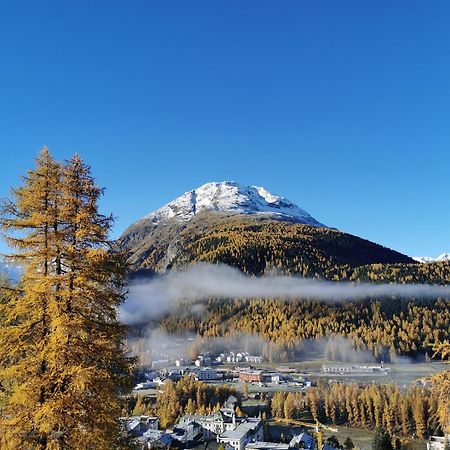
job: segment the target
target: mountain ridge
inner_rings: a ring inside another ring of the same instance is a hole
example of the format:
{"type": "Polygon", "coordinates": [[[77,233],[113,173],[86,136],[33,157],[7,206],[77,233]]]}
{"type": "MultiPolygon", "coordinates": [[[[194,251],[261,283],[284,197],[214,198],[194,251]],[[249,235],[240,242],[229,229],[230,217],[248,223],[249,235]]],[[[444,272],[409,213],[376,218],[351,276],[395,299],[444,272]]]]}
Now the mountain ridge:
{"type": "Polygon", "coordinates": [[[437,257],[435,258],[427,256],[413,256],[412,259],[420,263],[428,263],[439,262],[450,261],[450,252],[444,252],[437,257]]]}
{"type": "Polygon", "coordinates": [[[248,186],[232,181],[206,183],[195,189],[188,191],[162,207],[141,218],[138,222],[148,221],[156,224],[168,220],[177,220],[183,222],[189,221],[197,214],[203,211],[212,211],[224,213],[232,213],[250,215],[266,215],[297,222],[312,226],[327,227],[301,208],[286,198],[271,193],[263,187],[248,186]]]}

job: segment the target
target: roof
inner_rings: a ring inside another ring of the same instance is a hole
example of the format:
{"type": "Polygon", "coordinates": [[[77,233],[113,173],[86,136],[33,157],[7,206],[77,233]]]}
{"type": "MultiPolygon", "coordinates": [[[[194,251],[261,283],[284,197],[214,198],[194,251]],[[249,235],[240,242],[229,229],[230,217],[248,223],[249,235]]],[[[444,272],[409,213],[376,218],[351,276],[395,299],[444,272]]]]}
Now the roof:
{"type": "Polygon", "coordinates": [[[240,371],[239,373],[243,375],[259,375],[263,374],[263,370],[246,370],[244,371],[240,371]]]}
{"type": "Polygon", "coordinates": [[[180,425],[191,422],[224,422],[228,423],[232,422],[232,417],[228,414],[227,414],[222,410],[211,413],[210,415],[183,415],[179,422],[180,425]]]}
{"type": "Polygon", "coordinates": [[[313,437],[307,433],[301,433],[298,435],[294,436],[290,442],[290,446],[295,446],[301,442],[302,442],[306,445],[303,446],[307,449],[311,449],[315,448],[315,441],[313,437]]]}
{"type": "Polygon", "coordinates": [[[255,442],[253,443],[248,443],[245,448],[251,450],[287,450],[290,448],[289,444],[285,444],[268,442],[255,442]]]}
{"type": "Polygon", "coordinates": [[[243,438],[246,434],[254,430],[260,426],[261,422],[260,420],[250,421],[246,420],[248,421],[242,422],[233,430],[227,430],[220,434],[219,438],[222,439],[235,440],[239,440],[243,438]]]}

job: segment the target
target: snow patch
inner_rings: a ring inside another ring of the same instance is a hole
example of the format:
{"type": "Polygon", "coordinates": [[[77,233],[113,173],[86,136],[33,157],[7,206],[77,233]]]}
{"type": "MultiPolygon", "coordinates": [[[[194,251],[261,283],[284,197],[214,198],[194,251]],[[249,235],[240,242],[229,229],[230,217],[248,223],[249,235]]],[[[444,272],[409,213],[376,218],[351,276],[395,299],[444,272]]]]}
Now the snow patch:
{"type": "Polygon", "coordinates": [[[412,257],[412,259],[420,263],[428,263],[437,262],[450,261],[450,254],[449,252],[445,252],[435,258],[427,256],[420,256],[412,257]]]}
{"type": "Polygon", "coordinates": [[[305,211],[287,199],[273,194],[262,187],[250,186],[245,186],[235,182],[225,181],[207,183],[194,190],[185,193],[181,196],[159,209],[147,215],[142,219],[156,224],[173,218],[179,221],[188,221],[203,210],[251,215],[258,214],[266,214],[317,227],[326,227],[305,211]]]}

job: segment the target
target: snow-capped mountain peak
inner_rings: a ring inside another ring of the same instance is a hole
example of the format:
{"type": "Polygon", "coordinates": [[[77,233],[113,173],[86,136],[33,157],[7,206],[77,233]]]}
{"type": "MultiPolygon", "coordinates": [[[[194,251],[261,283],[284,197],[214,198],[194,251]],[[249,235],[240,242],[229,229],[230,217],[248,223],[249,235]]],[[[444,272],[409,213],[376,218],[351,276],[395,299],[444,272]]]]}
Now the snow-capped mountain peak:
{"type": "Polygon", "coordinates": [[[263,187],[247,186],[230,181],[207,183],[194,190],[187,192],[161,208],[145,216],[142,220],[157,223],[171,219],[182,221],[188,221],[202,211],[210,211],[251,215],[253,214],[266,215],[319,227],[325,227],[305,211],[287,199],[283,197],[272,194],[263,187]]]}
{"type": "Polygon", "coordinates": [[[445,252],[435,258],[426,256],[422,256],[412,257],[415,261],[422,263],[441,262],[446,261],[450,261],[450,254],[449,252],[445,252]]]}
{"type": "Polygon", "coordinates": [[[445,261],[450,260],[450,254],[449,252],[445,252],[443,253],[436,258],[436,261],[445,261]]]}

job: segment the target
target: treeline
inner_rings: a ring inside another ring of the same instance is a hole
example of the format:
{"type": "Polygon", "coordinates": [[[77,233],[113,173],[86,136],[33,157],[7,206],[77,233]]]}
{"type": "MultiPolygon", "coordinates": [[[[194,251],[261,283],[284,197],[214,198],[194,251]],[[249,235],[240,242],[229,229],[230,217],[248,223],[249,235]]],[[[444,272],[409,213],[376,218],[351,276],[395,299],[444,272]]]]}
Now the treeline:
{"type": "Polygon", "coordinates": [[[292,301],[257,299],[248,301],[211,299],[203,303],[202,315],[191,313],[186,304],[181,304],[178,312],[173,313],[162,320],[162,325],[170,332],[176,333],[182,330],[189,330],[205,337],[229,336],[238,333],[246,333],[258,335],[268,342],[262,349],[263,355],[271,361],[286,361],[296,353],[301,352],[306,340],[335,336],[347,336],[355,349],[369,350],[379,360],[388,361],[397,354],[412,356],[429,352],[431,345],[450,339],[450,300],[416,301],[397,300],[349,302],[345,303],[323,303],[312,301],[292,301]]]}
{"type": "Polygon", "coordinates": [[[355,384],[334,383],[330,386],[324,385],[309,389],[306,394],[279,392],[275,393],[271,401],[271,413],[275,418],[300,419],[310,418],[325,423],[353,426],[363,428],[384,428],[394,435],[411,436],[422,438],[442,431],[438,413],[438,400],[428,389],[416,386],[404,391],[395,385],[367,385],[362,387],[355,384]]]}

